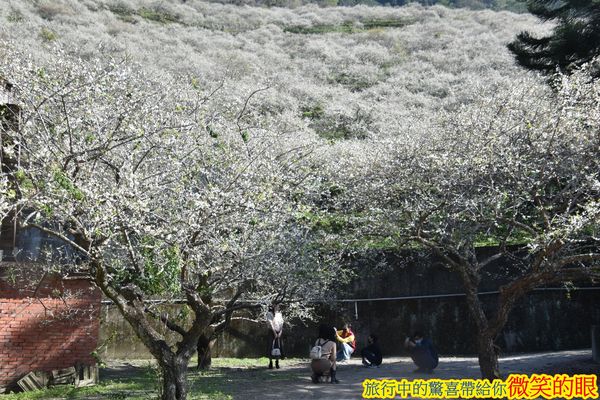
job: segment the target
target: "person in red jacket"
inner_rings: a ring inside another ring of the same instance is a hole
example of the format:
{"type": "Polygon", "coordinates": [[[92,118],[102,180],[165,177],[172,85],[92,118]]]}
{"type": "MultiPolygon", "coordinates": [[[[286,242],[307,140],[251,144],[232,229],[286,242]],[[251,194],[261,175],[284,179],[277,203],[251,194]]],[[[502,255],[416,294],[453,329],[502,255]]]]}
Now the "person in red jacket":
{"type": "Polygon", "coordinates": [[[336,331],[336,339],[339,343],[339,348],[337,352],[337,361],[342,361],[349,360],[356,348],[356,341],[354,333],[352,332],[350,324],[344,323],[342,330],[336,331]]]}

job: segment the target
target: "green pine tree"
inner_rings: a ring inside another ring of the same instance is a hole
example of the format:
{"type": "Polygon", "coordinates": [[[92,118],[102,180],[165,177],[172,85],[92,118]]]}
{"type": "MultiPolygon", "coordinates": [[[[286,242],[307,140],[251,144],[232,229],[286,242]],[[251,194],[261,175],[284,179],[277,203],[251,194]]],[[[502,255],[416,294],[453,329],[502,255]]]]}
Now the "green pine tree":
{"type": "MultiPolygon", "coordinates": [[[[514,41],[508,44],[508,48],[515,56],[518,63],[528,69],[541,71],[546,74],[553,74],[557,68],[564,73],[570,73],[574,69],[600,55],[600,0],[529,0],[528,7],[530,12],[545,21],[555,20],[557,24],[552,34],[546,37],[536,38],[528,32],[521,32],[514,41]]],[[[600,77],[600,69],[595,68],[594,77],[600,77]]]]}

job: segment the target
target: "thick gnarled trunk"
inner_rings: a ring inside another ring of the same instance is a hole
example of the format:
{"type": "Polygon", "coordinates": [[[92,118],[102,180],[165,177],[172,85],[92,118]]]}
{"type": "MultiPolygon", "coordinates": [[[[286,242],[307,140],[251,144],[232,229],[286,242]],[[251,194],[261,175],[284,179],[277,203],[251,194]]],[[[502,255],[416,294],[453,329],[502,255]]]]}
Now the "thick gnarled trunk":
{"type": "Polygon", "coordinates": [[[490,328],[490,324],[478,295],[478,289],[479,279],[477,274],[473,273],[477,269],[467,264],[461,264],[458,269],[461,275],[465,289],[466,299],[469,312],[475,323],[477,331],[477,345],[478,359],[482,378],[492,381],[500,378],[497,347],[494,345],[495,331],[490,328]]]}
{"type": "Polygon", "coordinates": [[[187,397],[187,392],[188,388],[187,383],[187,373],[189,358],[179,357],[175,357],[174,359],[168,360],[159,360],[159,366],[161,370],[162,378],[162,387],[161,400],[185,400],[187,397]]]}
{"type": "Polygon", "coordinates": [[[478,358],[481,374],[483,379],[487,379],[491,382],[495,379],[501,379],[498,360],[498,353],[493,338],[483,333],[479,333],[477,350],[478,352],[478,358]]]}
{"type": "Polygon", "coordinates": [[[182,340],[177,343],[176,350],[168,345],[163,335],[156,331],[148,316],[147,309],[136,293],[135,289],[123,288],[118,292],[106,284],[105,272],[99,264],[96,273],[95,281],[105,294],[115,302],[121,313],[130,324],[140,339],[157,361],[162,374],[161,391],[161,400],[187,400],[187,381],[188,363],[198,344],[198,340],[210,320],[210,314],[208,309],[202,302],[195,293],[188,293],[188,303],[195,312],[195,317],[191,327],[187,330],[181,329],[182,340]]]}
{"type": "Polygon", "coordinates": [[[203,334],[198,341],[197,349],[198,361],[197,368],[200,370],[205,370],[209,369],[212,363],[212,348],[215,340],[203,334]]]}

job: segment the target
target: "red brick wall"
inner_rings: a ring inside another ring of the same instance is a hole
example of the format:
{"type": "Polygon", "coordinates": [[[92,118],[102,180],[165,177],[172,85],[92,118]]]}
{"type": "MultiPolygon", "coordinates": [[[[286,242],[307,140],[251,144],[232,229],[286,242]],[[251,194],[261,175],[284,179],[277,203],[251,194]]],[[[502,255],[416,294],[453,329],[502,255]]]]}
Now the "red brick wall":
{"type": "Polygon", "coordinates": [[[95,361],[91,354],[97,346],[99,328],[100,292],[84,280],[78,279],[61,280],[47,277],[26,288],[22,285],[11,284],[11,279],[5,273],[0,275],[0,387],[12,385],[25,374],[32,371],[46,371],[73,366],[77,364],[95,365],[95,361]]]}

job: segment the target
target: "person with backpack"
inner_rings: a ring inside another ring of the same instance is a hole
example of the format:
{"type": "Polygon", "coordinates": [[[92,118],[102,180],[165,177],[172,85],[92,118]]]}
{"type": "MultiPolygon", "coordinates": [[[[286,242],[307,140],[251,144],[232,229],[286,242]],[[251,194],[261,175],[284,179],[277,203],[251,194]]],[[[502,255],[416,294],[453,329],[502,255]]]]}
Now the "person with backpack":
{"type": "Polygon", "coordinates": [[[319,328],[318,338],[311,349],[310,353],[312,374],[311,379],[313,383],[319,383],[321,377],[328,372],[330,376],[330,383],[339,383],[339,381],[336,377],[336,356],[337,352],[336,339],[336,333],[335,328],[322,324],[319,328]]]}

